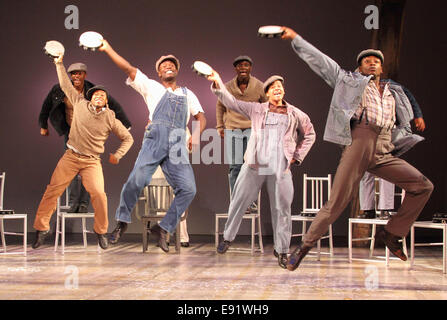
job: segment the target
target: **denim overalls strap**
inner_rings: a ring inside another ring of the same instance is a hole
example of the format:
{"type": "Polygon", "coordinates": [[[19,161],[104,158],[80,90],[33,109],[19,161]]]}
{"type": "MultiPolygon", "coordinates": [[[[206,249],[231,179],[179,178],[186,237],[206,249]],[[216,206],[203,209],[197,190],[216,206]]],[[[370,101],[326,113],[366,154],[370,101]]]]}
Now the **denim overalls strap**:
{"type": "Polygon", "coordinates": [[[188,112],[187,99],[187,91],[185,87],[181,87],[184,96],[180,96],[173,93],[167,90],[159,102],[154,112],[152,119],[152,124],[162,124],[172,128],[179,128],[186,129],[186,121],[188,112]]]}

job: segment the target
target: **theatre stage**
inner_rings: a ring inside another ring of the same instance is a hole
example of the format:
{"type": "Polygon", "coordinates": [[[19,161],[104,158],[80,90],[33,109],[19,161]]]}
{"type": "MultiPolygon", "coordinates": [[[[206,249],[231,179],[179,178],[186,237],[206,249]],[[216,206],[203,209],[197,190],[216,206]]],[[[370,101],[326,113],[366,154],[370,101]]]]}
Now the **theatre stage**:
{"type": "MultiPolygon", "coordinates": [[[[170,253],[165,254],[151,242],[147,252],[142,253],[141,242],[123,242],[99,253],[93,239],[86,250],[56,254],[49,242],[40,249],[34,251],[29,245],[27,256],[15,255],[0,255],[0,300],[40,299],[85,300],[125,300],[129,299],[182,300],[297,300],[305,299],[318,300],[383,300],[408,299],[412,300],[447,299],[447,275],[442,274],[442,253],[440,248],[416,248],[416,265],[410,269],[410,262],[391,259],[388,268],[383,261],[354,261],[349,264],[347,248],[336,248],[334,257],[324,256],[318,262],[315,255],[307,256],[300,267],[293,272],[280,268],[272,253],[272,244],[265,245],[265,254],[255,253],[228,252],[224,255],[217,254],[213,243],[191,243],[191,247],[181,249],[181,254],[175,254],[174,246],[170,246],[170,253]]],[[[354,248],[354,257],[368,257],[368,250],[364,248],[354,248]]],[[[8,251],[18,250],[19,245],[8,245],[8,251]]],[[[379,248],[376,253],[383,256],[384,250],[379,248]]],[[[79,245],[70,243],[69,249],[79,245]]]]}

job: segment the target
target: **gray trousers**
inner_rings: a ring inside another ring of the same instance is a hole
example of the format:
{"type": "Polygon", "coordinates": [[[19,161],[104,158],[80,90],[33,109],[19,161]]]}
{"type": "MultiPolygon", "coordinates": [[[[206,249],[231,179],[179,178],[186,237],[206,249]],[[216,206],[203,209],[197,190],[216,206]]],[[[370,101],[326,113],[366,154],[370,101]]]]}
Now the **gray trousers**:
{"type": "Polygon", "coordinates": [[[288,253],[290,245],[291,233],[292,228],[291,221],[291,207],[294,192],[291,172],[288,170],[278,179],[276,175],[259,175],[257,170],[251,168],[244,163],[235,184],[231,199],[228,213],[229,217],[226,223],[224,233],[224,239],[228,241],[233,241],[239,229],[241,222],[246,210],[251,203],[256,200],[264,182],[266,182],[270,203],[274,245],[274,249],[279,253],[288,253]]]}
{"type": "Polygon", "coordinates": [[[360,209],[364,211],[377,209],[378,210],[390,210],[394,209],[395,185],[383,179],[379,178],[379,199],[376,209],[375,192],[375,175],[374,175],[366,171],[363,177],[360,182],[359,195],[360,209]]]}
{"type": "Polygon", "coordinates": [[[422,173],[402,159],[396,158],[390,154],[394,147],[391,142],[391,131],[382,130],[374,125],[362,123],[353,124],[352,133],[353,143],[346,147],[343,153],[333,181],[330,199],[317,214],[303,240],[304,246],[312,246],[327,232],[329,225],[334,223],[349,203],[357,189],[361,178],[366,171],[397,185],[406,191],[405,198],[396,214],[390,219],[385,227],[387,231],[396,236],[403,237],[407,235],[412,224],[416,220],[429,198],[433,190],[433,185],[422,173]]]}

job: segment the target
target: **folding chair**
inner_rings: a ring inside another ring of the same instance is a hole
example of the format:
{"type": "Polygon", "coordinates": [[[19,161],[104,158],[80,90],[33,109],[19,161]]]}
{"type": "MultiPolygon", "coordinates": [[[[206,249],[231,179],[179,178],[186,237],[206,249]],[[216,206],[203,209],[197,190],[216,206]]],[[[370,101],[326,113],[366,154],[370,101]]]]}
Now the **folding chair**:
{"type": "MultiPolygon", "coordinates": [[[[258,194],[256,212],[245,213],[242,221],[247,220],[251,220],[251,234],[250,249],[246,248],[230,246],[229,250],[242,251],[250,251],[252,255],[257,251],[264,253],[263,243],[262,239],[261,216],[260,212],[261,204],[261,189],[258,194]],[[258,248],[255,247],[255,236],[258,236],[258,248]],[[257,225],[257,231],[255,230],[257,225]]],[[[220,223],[220,219],[228,219],[229,215],[227,211],[227,213],[216,213],[215,218],[215,247],[217,248],[219,241],[219,235],[224,234],[219,229],[220,223]]],[[[230,198],[231,196],[231,189],[230,191],[230,198]]]]}
{"type": "MultiPolygon", "coordinates": [[[[349,218],[348,223],[348,258],[350,263],[353,260],[352,255],[352,242],[357,241],[370,241],[369,259],[356,258],[356,260],[363,260],[367,261],[373,258],[378,258],[380,259],[384,257],[378,256],[373,256],[375,244],[376,229],[377,225],[386,225],[388,222],[388,220],[380,219],[349,218]],[[364,238],[353,238],[352,231],[352,224],[364,224],[372,226],[371,231],[371,236],[364,238]]],[[[375,205],[376,215],[380,214],[378,208],[379,190],[379,180],[376,176],[375,180],[375,184],[374,188],[375,192],[375,205]]],[[[401,189],[400,192],[395,193],[395,196],[400,197],[401,204],[405,196],[405,190],[401,189]]],[[[388,266],[390,257],[389,253],[389,249],[385,247],[385,257],[386,266],[388,266]]],[[[403,245],[403,250],[406,255],[408,255],[405,236],[400,240],[403,245]]],[[[399,259],[394,257],[391,259],[399,259]]]]}
{"type": "Polygon", "coordinates": [[[8,254],[6,255],[15,254],[22,254],[26,256],[27,252],[27,214],[15,214],[13,210],[3,210],[4,194],[4,190],[6,173],[4,171],[0,176],[0,231],[2,244],[3,248],[3,252],[1,254],[8,254]],[[14,235],[23,236],[23,251],[13,252],[7,252],[6,240],[5,235],[14,235]],[[4,226],[4,220],[23,220],[23,233],[13,232],[6,232],[4,226]]]}
{"type": "MultiPolygon", "coordinates": [[[[95,213],[69,213],[62,210],[66,210],[70,208],[68,204],[68,188],[66,188],[65,192],[65,204],[61,205],[61,197],[58,198],[56,211],[57,215],[56,226],[56,234],[55,238],[54,251],[58,251],[59,239],[59,235],[61,238],[61,253],[64,255],[65,252],[74,252],[80,250],[65,250],[65,240],[66,227],[65,219],[81,219],[82,226],[83,248],[86,249],[87,247],[87,234],[94,232],[87,230],[86,219],[94,219],[95,213]]],[[[100,248],[98,244],[98,252],[101,252],[100,248]]]]}
{"type": "MultiPolygon", "coordinates": [[[[301,233],[292,234],[292,237],[303,237],[307,230],[307,223],[312,222],[315,218],[316,214],[329,199],[330,198],[331,184],[331,176],[329,173],[327,177],[309,177],[306,173],[303,176],[303,209],[300,214],[291,216],[292,223],[293,221],[302,222],[301,233]]],[[[317,243],[317,259],[319,262],[321,254],[328,254],[333,257],[333,240],[332,225],[329,225],[329,229],[327,234],[319,239],[317,243]],[[321,240],[328,239],[329,241],[329,252],[321,252],[321,240]]]]}

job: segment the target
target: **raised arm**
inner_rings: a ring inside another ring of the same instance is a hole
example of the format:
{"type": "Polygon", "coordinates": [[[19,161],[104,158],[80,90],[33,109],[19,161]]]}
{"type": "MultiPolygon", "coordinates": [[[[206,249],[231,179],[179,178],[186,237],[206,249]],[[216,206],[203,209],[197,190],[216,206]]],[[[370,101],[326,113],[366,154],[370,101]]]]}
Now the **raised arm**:
{"type": "Polygon", "coordinates": [[[299,57],[307,63],[311,69],[333,88],[335,85],[340,72],[342,70],[338,64],[328,56],[324,54],[312,45],[305,40],[293,30],[287,27],[283,27],[284,33],[282,36],[282,39],[291,40],[292,47],[299,57]]]}
{"type": "Polygon", "coordinates": [[[57,74],[60,86],[62,90],[71,103],[74,107],[80,101],[84,99],[84,97],[80,96],[78,92],[74,87],[72,83],[69,78],[65,68],[63,64],[63,57],[62,55],[59,57],[54,59],[54,61],[56,65],[57,74]]]}
{"type": "Polygon", "coordinates": [[[137,72],[137,68],[133,66],[126,60],[122,57],[112,48],[105,38],[102,42],[102,46],[98,49],[101,51],[105,52],[118,67],[127,74],[132,81],[134,80],[137,72]]]}

